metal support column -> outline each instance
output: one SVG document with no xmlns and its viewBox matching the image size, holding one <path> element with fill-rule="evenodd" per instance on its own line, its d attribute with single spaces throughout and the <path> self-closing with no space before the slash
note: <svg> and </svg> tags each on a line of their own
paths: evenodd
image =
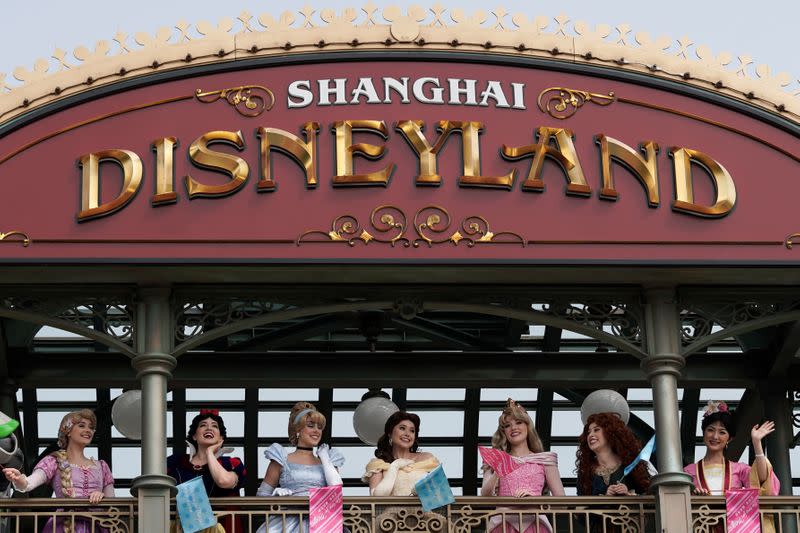
<svg viewBox="0 0 800 533">
<path fill-rule="evenodd" d="M 657 531 L 668 533 L 690 533 L 692 529 L 691 502 L 691 478 L 683 472 L 682 455 L 678 414 L 677 380 L 684 365 L 684 359 L 680 354 L 680 321 L 674 291 L 669 289 L 648 290 L 646 296 L 645 317 L 648 357 L 641 362 L 652 388 L 657 446 L 656 450 L 659 472 L 652 480 L 652 490 L 656 497 L 657 509 Z"/>
<path fill-rule="evenodd" d="M 170 353 L 173 338 L 172 317 L 170 311 L 170 291 L 166 288 L 140 288 L 137 322 L 137 345 L 140 351 L 131 364 L 137 370 L 142 392 L 142 444 L 141 475 L 134 479 L 131 491 L 138 499 L 139 518 L 138 529 L 140 533 L 165 533 L 169 532 L 170 498 L 175 491 L 175 481 L 166 474 L 166 456 L 167 442 L 166 435 L 167 385 L 177 361 Z"/>
<path fill-rule="evenodd" d="M 765 452 L 781 485 L 779 495 L 792 496 L 792 478 L 790 456 L 789 450 L 793 439 L 792 420 L 793 408 L 788 396 L 789 392 L 786 385 L 773 381 L 760 384 L 761 394 L 763 399 L 765 418 L 775 422 L 775 431 L 765 438 Z M 798 524 L 796 519 L 790 515 L 784 516 L 780 528 L 781 533 L 798 533 Z"/>
</svg>

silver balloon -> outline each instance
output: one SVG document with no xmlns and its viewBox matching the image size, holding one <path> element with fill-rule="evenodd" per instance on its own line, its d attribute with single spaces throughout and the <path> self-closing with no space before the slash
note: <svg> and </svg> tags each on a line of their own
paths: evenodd
<svg viewBox="0 0 800 533">
<path fill-rule="evenodd" d="M 366 444 L 375 446 L 383 433 L 385 424 L 388 418 L 400 409 L 389 399 L 382 396 L 373 396 L 364 400 L 358 405 L 353 414 L 353 427 L 359 439 Z"/>
<path fill-rule="evenodd" d="M 113 424 L 121 434 L 130 439 L 137 440 L 141 440 L 142 434 L 141 407 L 141 390 L 129 390 L 116 398 L 112 407 L 111 417 Z"/>
<path fill-rule="evenodd" d="M 586 424 L 589 416 L 599 413 L 613 413 L 620 417 L 624 424 L 628 423 L 630 416 L 630 411 L 629 406 L 625 398 L 619 393 L 615 391 L 607 389 L 601 389 L 591 393 L 586 397 L 581 406 L 581 418 L 584 425 Z"/>
</svg>

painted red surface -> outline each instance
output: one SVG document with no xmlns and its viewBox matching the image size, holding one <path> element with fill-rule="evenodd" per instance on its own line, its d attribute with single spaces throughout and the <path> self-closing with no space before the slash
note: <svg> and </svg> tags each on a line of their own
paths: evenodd
<svg viewBox="0 0 800 533">
<path fill-rule="evenodd" d="M 275 107 L 255 118 L 245 118 L 225 103 L 203 104 L 193 99 L 139 110 L 89 124 L 41 142 L 0 164 L 0 232 L 23 231 L 34 241 L 27 247 L 0 241 L 0 261 L 167 261 L 176 260 L 227 261 L 318 260 L 349 261 L 440 261 L 603 262 L 607 261 L 723 263 L 800 262 L 800 247 L 790 251 L 783 244 L 785 237 L 800 230 L 796 209 L 800 162 L 747 136 L 672 113 L 616 102 L 606 107 L 587 104 L 568 120 L 557 120 L 538 110 L 535 97 L 545 88 L 558 86 L 616 95 L 700 116 L 756 137 L 799 157 L 800 140 L 780 129 L 722 107 L 669 92 L 606 79 L 527 68 L 442 62 L 348 62 L 260 68 L 167 82 L 105 97 L 52 114 L 0 139 L 0 159 L 29 142 L 75 124 L 118 110 L 194 93 L 196 89 L 215 90 L 243 85 L 267 85 L 276 95 Z M 356 78 L 382 76 L 455 78 L 524 83 L 526 110 L 412 103 L 342 105 L 288 109 L 286 89 L 291 81 L 347 77 L 352 90 Z M 368 223 L 372 209 L 386 203 L 402 209 L 408 217 L 407 238 L 419 238 L 410 225 L 417 210 L 429 205 L 442 206 L 452 217 L 450 229 L 436 237 L 449 237 L 467 216 L 483 216 L 493 232 L 512 232 L 523 237 L 529 245 L 448 243 L 414 246 L 354 243 L 293 243 L 308 230 L 329 231 L 336 216 L 353 215 L 372 236 L 384 236 Z M 513 190 L 462 189 L 456 185 L 462 166 L 460 135 L 452 136 L 439 158 L 440 188 L 415 186 L 418 159 L 393 124 L 402 119 L 424 119 L 429 139 L 438 120 L 484 121 L 481 149 L 483 175 L 497 175 L 518 169 Z M 80 172 L 75 162 L 82 154 L 113 148 L 132 150 L 142 158 L 145 174 L 139 194 L 127 207 L 110 216 L 78 224 L 76 216 L 80 208 Z M 672 146 L 691 148 L 712 156 L 731 173 L 737 188 L 737 206 L 727 217 L 706 219 L 671 211 L 674 189 L 672 163 L 666 152 Z M 563 172 L 553 163 L 545 162 L 545 193 L 523 192 L 520 188 L 531 161 L 505 162 L 498 153 L 502 145 L 519 146 L 532 143 L 538 126 L 565 127 L 574 131 L 575 145 L 593 196 L 586 198 L 565 196 Z M 247 143 L 244 151 L 215 147 L 241 156 L 250 164 L 250 176 L 244 188 L 227 198 L 189 200 L 182 178 L 187 174 L 207 184 L 226 182 L 224 175 L 192 166 L 186 149 L 198 136 L 213 130 L 241 130 Z M 387 142 L 372 134 L 356 134 L 353 141 L 386 145 L 387 153 L 379 162 L 356 157 L 356 172 L 376 171 L 393 162 L 397 167 L 388 187 L 333 188 L 330 180 L 335 171 L 333 121 L 350 119 L 384 120 L 391 131 Z M 600 153 L 592 138 L 600 132 L 633 146 L 650 139 L 659 145 L 660 207 L 648 208 L 643 188 L 626 170 L 614 166 L 619 201 L 600 200 Z M 307 121 L 319 121 L 319 187 L 307 190 L 301 170 L 287 157 L 273 153 L 276 192 L 257 194 L 259 144 L 254 132 L 258 126 L 281 128 L 302 137 L 301 126 Z M 167 135 L 180 140 L 175 153 L 177 204 L 152 207 L 150 201 L 155 186 L 153 140 Z M 695 201 L 710 203 L 714 194 L 709 181 L 699 172 L 695 182 Z M 104 199 L 110 200 L 120 189 L 113 167 L 103 170 Z"/>
</svg>

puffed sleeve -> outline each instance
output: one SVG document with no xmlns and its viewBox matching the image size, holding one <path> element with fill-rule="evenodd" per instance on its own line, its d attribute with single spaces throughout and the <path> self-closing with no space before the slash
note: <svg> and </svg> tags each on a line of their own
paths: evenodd
<svg viewBox="0 0 800 533">
<path fill-rule="evenodd" d="M 335 448 L 330 448 L 329 455 L 331 462 L 337 469 L 342 467 L 345 462 L 345 457 L 339 449 Z"/>
<path fill-rule="evenodd" d="M 108 465 L 103 459 L 99 461 L 101 467 L 103 488 L 114 485 L 114 481 L 112 473 Z"/>
<path fill-rule="evenodd" d="M 246 475 L 246 471 L 244 463 L 240 459 L 236 457 L 230 457 L 230 468 L 229 470 L 234 472 L 237 476 L 238 480 L 237 484 L 235 488 L 237 490 L 241 489 L 245 487 Z"/>
<path fill-rule="evenodd" d="M 385 471 L 389 468 L 389 464 L 383 460 L 378 458 L 374 458 L 368 462 L 365 468 L 365 472 L 362 476 L 361 480 L 365 483 L 369 483 L 369 478 L 371 478 L 374 474 Z"/>
<path fill-rule="evenodd" d="M 284 447 L 277 443 L 274 443 L 266 449 L 264 453 L 265 457 L 270 461 L 274 461 L 282 467 L 286 464 L 288 455 Z"/>
<path fill-rule="evenodd" d="M 57 460 L 55 456 L 51 455 L 47 455 L 34 467 L 34 471 L 37 470 L 41 470 L 44 474 L 48 481 L 52 479 L 57 469 Z"/>
</svg>

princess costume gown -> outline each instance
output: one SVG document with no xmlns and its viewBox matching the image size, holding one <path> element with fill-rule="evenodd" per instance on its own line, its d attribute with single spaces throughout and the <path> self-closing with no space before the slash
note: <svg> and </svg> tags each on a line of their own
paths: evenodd
<svg viewBox="0 0 800 533">
<path fill-rule="evenodd" d="M 552 467 L 558 468 L 557 454 L 553 452 L 530 453 L 522 457 L 516 457 L 506 453 L 512 460 L 515 466 L 514 470 L 503 475 L 498 474 L 499 478 L 496 490 L 497 496 L 506 497 L 513 497 L 518 491 L 523 489 L 532 494 L 539 495 L 543 493 L 546 483 L 545 468 Z M 502 515 L 491 516 L 487 529 L 493 533 L 513 533 L 521 531 L 525 533 L 552 533 L 552 528 L 546 516 L 542 514 L 535 514 L 538 509 L 534 507 L 513 506 L 515 507 L 499 507 L 497 511 L 505 511 L 505 521 Z M 487 464 L 488 467 L 497 472 L 498 465 Z"/>
<path fill-rule="evenodd" d="M 410 496 L 415 495 L 415 484 L 433 470 L 441 463 L 435 457 L 431 457 L 426 460 L 415 462 L 408 466 L 399 470 L 392 489 L 391 496 Z M 364 475 L 361 478 L 364 483 L 368 484 L 372 475 L 380 472 L 384 472 L 389 469 L 390 464 L 380 458 L 374 458 L 367 464 Z"/>
<path fill-rule="evenodd" d="M 274 443 L 264 452 L 267 459 L 277 462 L 282 468 L 279 480 L 278 486 L 293 491 L 292 496 L 309 496 L 309 489 L 327 486 L 322 464 L 309 465 L 293 463 L 288 461 L 288 450 L 279 444 Z M 270 516 L 268 529 L 266 524 L 262 525 L 256 533 L 300 533 L 301 529 L 298 516 L 286 516 L 285 521 L 282 516 Z M 344 463 L 344 457 L 338 449 L 332 448 L 328 451 L 331 462 L 338 470 Z M 302 532 L 308 533 L 309 527 L 307 515 L 302 518 Z"/>
<path fill-rule="evenodd" d="M 780 488 L 780 483 L 773 471 L 771 464 L 767 461 L 769 475 L 765 481 L 759 484 L 757 471 L 745 463 L 733 462 L 726 459 L 724 463 L 715 465 L 706 464 L 701 460 L 696 463 L 688 464 L 683 471 L 692 476 L 694 486 L 699 489 L 709 490 L 711 496 L 723 496 L 727 490 L 745 488 L 758 488 L 760 496 L 774 496 L 779 494 Z M 767 515 L 763 515 L 761 523 L 761 532 L 766 533 L 775 533 L 774 517 Z M 720 525 L 714 527 L 715 533 L 724 531 L 724 526 Z"/>
<path fill-rule="evenodd" d="M 61 498 L 70 498 L 87 500 L 92 492 L 99 491 L 104 493 L 105 497 L 114 497 L 114 479 L 106 462 L 102 460 L 98 461 L 91 459 L 90 466 L 81 466 L 69 463 L 72 486 L 70 495 L 65 493 L 61 481 L 61 474 L 59 470 L 59 459 L 53 455 L 47 455 L 34 468 L 33 472 L 28 478 L 27 492 L 45 483 L 49 483 L 54 491 L 54 496 Z M 92 519 L 84 517 L 76 516 L 74 520 L 74 533 L 107 533 L 108 529 L 101 527 L 95 522 L 93 529 Z M 42 530 L 42 533 L 63 533 L 65 529 L 65 518 L 57 517 L 50 517 Z"/>
<path fill-rule="evenodd" d="M 177 484 L 181 484 L 197 477 L 201 477 L 208 497 L 234 497 L 240 495 L 240 491 L 246 484 L 246 468 L 240 459 L 236 457 L 229 457 L 225 455 L 218 455 L 217 460 L 225 470 L 234 472 L 238 478 L 237 486 L 228 489 L 217 486 L 207 464 L 198 467 L 191 462 L 190 454 L 178 454 L 167 457 L 167 474 L 175 479 Z M 244 521 L 242 517 L 233 518 L 230 514 L 220 519 L 220 524 L 226 532 L 234 531 L 234 522 L 236 532 L 244 531 Z M 202 531 L 219 531 L 215 526 Z M 175 531 L 179 530 L 176 524 Z"/>
</svg>

